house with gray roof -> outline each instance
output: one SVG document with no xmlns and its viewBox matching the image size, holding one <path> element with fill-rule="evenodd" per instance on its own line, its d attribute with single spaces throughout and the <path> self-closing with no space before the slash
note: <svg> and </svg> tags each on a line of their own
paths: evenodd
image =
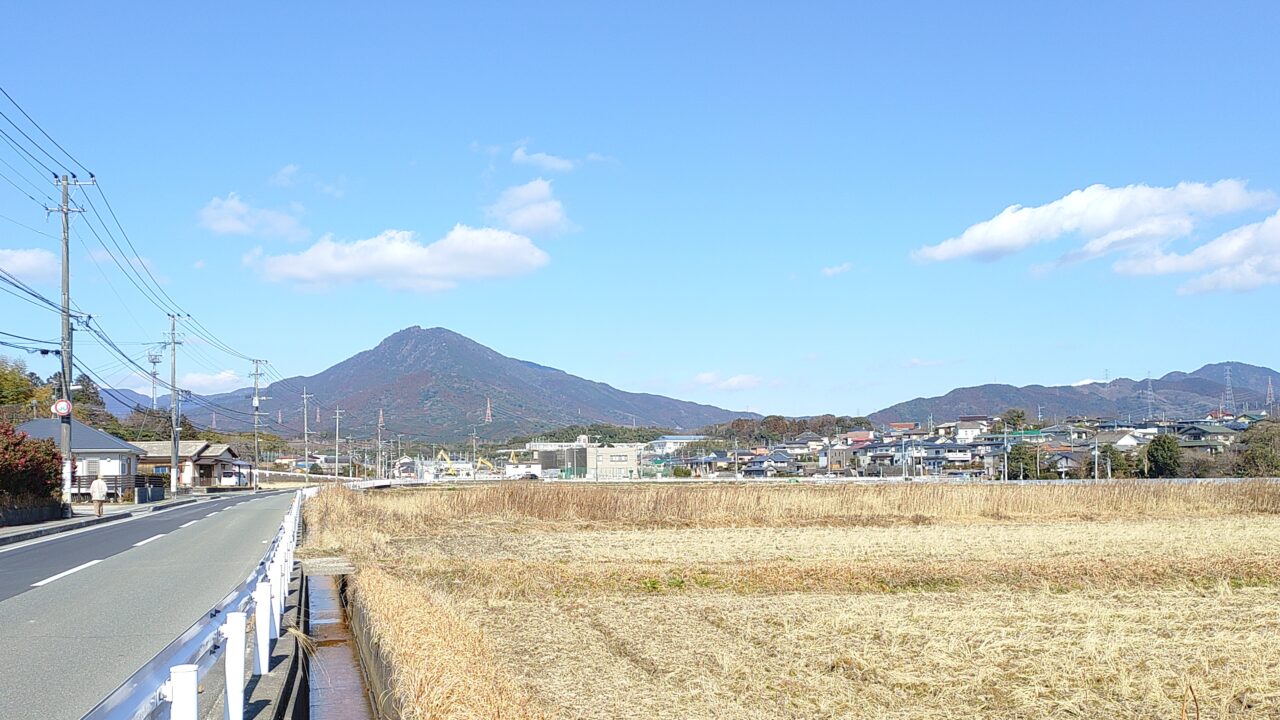
<svg viewBox="0 0 1280 720">
<path fill-rule="evenodd" d="M 64 477 L 63 488 L 65 497 L 87 494 L 89 484 L 101 475 L 107 482 L 110 496 L 122 496 L 125 489 L 134 488 L 134 478 L 140 471 L 140 460 L 144 452 L 142 448 L 72 418 L 71 423 L 71 459 L 64 458 L 63 473 Z M 61 441 L 61 423 L 59 419 L 37 419 L 18 425 L 17 430 L 35 439 L 48 439 L 59 445 Z M 74 461 L 75 484 L 73 488 L 67 471 L 69 461 Z"/>
<path fill-rule="evenodd" d="M 183 486 L 196 486 L 201 487 L 245 484 L 246 465 L 229 445 L 212 443 L 201 440 L 180 441 L 178 454 L 179 484 Z M 171 441 L 138 442 L 137 445 L 146 452 L 142 460 L 143 473 L 148 474 L 168 476 L 171 463 Z"/>
</svg>

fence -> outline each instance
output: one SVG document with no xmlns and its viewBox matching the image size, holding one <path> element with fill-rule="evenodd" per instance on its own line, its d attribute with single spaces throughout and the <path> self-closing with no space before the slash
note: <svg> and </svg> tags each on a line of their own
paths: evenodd
<svg viewBox="0 0 1280 720">
<path fill-rule="evenodd" d="M 135 489 L 156 487 L 163 488 L 170 487 L 167 481 L 163 478 L 152 475 L 102 475 L 102 482 L 106 482 L 106 497 L 123 498 L 126 493 Z M 88 496 L 88 489 L 96 478 L 83 475 L 75 475 L 70 486 L 70 492 L 74 496 L 79 495 Z"/>
<path fill-rule="evenodd" d="M 248 645 L 247 618 L 251 612 L 254 617 L 253 675 L 257 677 L 269 669 L 271 647 L 282 632 L 281 623 L 292 570 L 302 500 L 314 493 L 314 488 L 295 491 L 293 502 L 266 554 L 244 583 L 220 601 L 206 616 L 191 627 L 85 716 L 85 720 L 142 720 L 168 716 L 176 720 L 196 720 L 199 716 L 199 681 L 224 655 L 226 719 L 243 720 L 245 689 L 245 658 Z"/>
</svg>

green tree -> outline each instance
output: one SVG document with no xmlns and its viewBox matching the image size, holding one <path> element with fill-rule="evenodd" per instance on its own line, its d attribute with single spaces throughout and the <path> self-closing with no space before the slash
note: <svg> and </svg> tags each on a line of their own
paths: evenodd
<svg viewBox="0 0 1280 720">
<path fill-rule="evenodd" d="M 1001 416 L 1001 420 L 1004 424 L 1008 425 L 1010 429 L 1019 429 L 1026 423 L 1026 414 L 1024 410 L 1016 408 L 1009 408 Z"/>
<path fill-rule="evenodd" d="M 779 441 L 783 440 L 790 430 L 790 424 L 787 418 L 777 415 L 771 415 L 762 419 L 760 425 L 760 432 L 767 439 L 771 441 Z"/>
<path fill-rule="evenodd" d="M 1178 477 L 1180 472 L 1182 452 L 1176 437 L 1170 434 L 1160 434 L 1146 447 L 1146 457 L 1149 468 L 1147 475 L 1160 478 Z"/>
<path fill-rule="evenodd" d="M 1010 446 L 1007 458 L 1009 479 L 1037 479 L 1041 476 L 1036 450 L 1031 444 L 1020 443 Z"/>
<path fill-rule="evenodd" d="M 35 440 L 17 431 L 8 423 L 0 422 L 0 502 L 8 503 L 18 499 L 29 500 L 36 499 L 40 500 L 56 498 L 61 491 L 62 458 L 52 440 Z"/>
<path fill-rule="evenodd" d="M 27 404 L 31 400 L 35 387 L 28 372 L 24 361 L 17 359 L 13 360 L 6 358 L 0 357 L 0 404 L 8 405 Z"/>
<path fill-rule="evenodd" d="M 1241 436 L 1240 442 L 1244 447 L 1237 461 L 1236 474 L 1245 477 L 1274 477 L 1280 474 L 1280 423 L 1269 421 L 1252 424 Z"/>
<path fill-rule="evenodd" d="M 1109 469 L 1111 478 L 1123 478 L 1132 476 L 1129 459 L 1125 454 L 1113 445 L 1103 445 L 1099 447 L 1098 462 L 1099 466 L 1097 474 L 1098 478 L 1107 478 Z M 1086 477 L 1094 477 L 1093 458 L 1091 452 L 1086 471 Z"/>
</svg>

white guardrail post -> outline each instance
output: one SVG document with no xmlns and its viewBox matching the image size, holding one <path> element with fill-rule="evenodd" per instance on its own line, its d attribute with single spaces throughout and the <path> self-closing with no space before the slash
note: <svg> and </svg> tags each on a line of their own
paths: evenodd
<svg viewBox="0 0 1280 720">
<path fill-rule="evenodd" d="M 226 711 L 224 715 L 225 720 L 243 720 L 245 685 L 246 621 L 246 612 L 232 612 L 227 614 L 223 629 L 223 634 L 226 640 L 224 666 L 225 706 Z"/>
<path fill-rule="evenodd" d="M 195 664 L 183 664 L 170 667 L 171 720 L 198 720 L 198 672 L 199 666 Z"/>
<path fill-rule="evenodd" d="M 269 671 L 270 645 L 270 585 L 264 581 L 259 581 L 255 587 L 253 597 L 255 616 L 255 656 L 254 675 L 261 675 Z"/>
<path fill-rule="evenodd" d="M 273 642 L 279 637 L 280 629 L 280 613 L 279 609 L 280 591 L 279 574 L 276 563 L 273 561 L 268 565 L 267 576 L 270 591 L 268 599 L 269 624 L 270 638 Z"/>
</svg>

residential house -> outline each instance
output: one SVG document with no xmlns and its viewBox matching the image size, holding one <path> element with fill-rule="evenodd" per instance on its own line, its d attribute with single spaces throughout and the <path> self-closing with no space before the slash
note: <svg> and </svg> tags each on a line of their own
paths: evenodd
<svg viewBox="0 0 1280 720">
<path fill-rule="evenodd" d="M 108 484 L 109 495 L 119 498 L 135 486 L 135 476 L 139 473 L 140 459 L 144 452 L 141 448 L 72 418 L 71 423 L 71 458 L 63 461 L 63 495 L 67 499 L 88 493 L 88 485 L 101 475 Z M 50 439 L 57 445 L 61 443 L 61 423 L 59 419 L 36 419 L 19 425 L 16 429 L 35 439 Z M 69 460 L 74 460 L 74 487 L 68 475 Z"/>
<path fill-rule="evenodd" d="M 873 442 L 876 438 L 876 434 L 874 430 L 856 430 L 841 434 L 837 439 L 841 443 L 847 445 L 851 445 L 868 442 Z"/>
<path fill-rule="evenodd" d="M 1090 433 L 1087 428 L 1077 425 L 1076 424 L 1057 424 L 1046 427 L 1041 430 L 1042 434 L 1053 437 L 1065 442 L 1082 441 L 1089 437 Z"/>
<path fill-rule="evenodd" d="M 224 485 L 242 485 L 248 482 L 247 471 L 251 464 L 240 460 L 237 453 L 227 444 L 215 444 L 200 440 L 180 441 L 178 451 L 179 485 L 204 487 Z M 142 474 L 169 476 L 170 472 L 172 446 L 170 441 L 150 441 L 136 443 L 144 452 L 141 462 Z"/>
<path fill-rule="evenodd" d="M 1136 432 L 1128 430 L 1099 431 L 1096 436 L 1096 443 L 1100 446 L 1108 445 L 1116 447 L 1119 450 L 1126 452 L 1134 450 L 1145 443 Z"/>
<path fill-rule="evenodd" d="M 794 464 L 789 454 L 779 451 L 766 455 L 753 457 L 743 469 L 744 477 L 770 477 L 778 475 L 788 475 L 794 473 Z"/>
<path fill-rule="evenodd" d="M 961 420 L 956 423 L 954 436 L 956 441 L 960 443 L 971 443 L 979 436 L 987 433 L 991 426 L 984 420 Z"/>
<path fill-rule="evenodd" d="M 859 451 L 870 444 L 868 441 L 849 445 L 835 445 L 827 450 L 827 471 L 838 474 L 854 474 L 863 466 L 859 461 Z"/>
<path fill-rule="evenodd" d="M 1091 451 L 1079 450 L 1077 451 L 1052 452 L 1046 459 L 1046 465 L 1064 479 L 1070 476 L 1077 476 L 1083 469 L 1088 467 L 1091 460 Z"/>
<path fill-rule="evenodd" d="M 1178 442 L 1179 447 L 1185 451 L 1191 453 L 1198 453 L 1212 456 L 1220 454 L 1226 451 L 1227 447 L 1227 443 L 1215 440 L 1208 439 L 1204 440 L 1191 440 L 1185 439 Z"/>
<path fill-rule="evenodd" d="M 1223 425 L 1196 423 L 1183 428 L 1179 433 L 1181 439 L 1189 441 L 1211 441 L 1229 445 L 1237 439 L 1239 432 Z"/>
</svg>

